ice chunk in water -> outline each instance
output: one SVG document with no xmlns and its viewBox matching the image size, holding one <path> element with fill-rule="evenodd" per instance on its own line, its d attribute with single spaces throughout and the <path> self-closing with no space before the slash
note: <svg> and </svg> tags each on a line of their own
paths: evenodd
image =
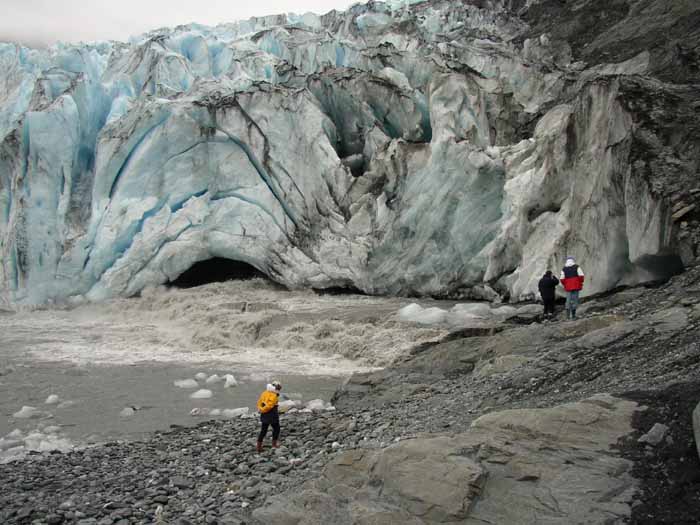
<svg viewBox="0 0 700 525">
<path fill-rule="evenodd" d="M 129 417 L 134 416 L 135 412 L 134 408 L 130 407 L 126 407 L 118 414 L 122 417 Z"/>
<path fill-rule="evenodd" d="M 199 386 L 197 382 L 193 379 L 186 379 L 182 380 L 178 380 L 174 381 L 174 386 L 181 388 L 187 389 L 196 388 Z"/>
<path fill-rule="evenodd" d="M 49 395 L 45 401 L 45 404 L 57 404 L 59 403 L 59 399 L 58 395 L 52 394 L 53 395 Z"/>
<path fill-rule="evenodd" d="M 247 416 L 249 412 L 249 407 L 241 407 L 243 408 L 230 409 L 226 409 L 222 411 L 222 415 L 227 418 L 233 418 Z"/>
<path fill-rule="evenodd" d="M 206 384 L 214 384 L 218 383 L 222 380 L 220 376 L 216 374 L 213 374 L 206 379 Z"/>
<path fill-rule="evenodd" d="M 401 321 L 412 322 L 422 324 L 438 324 L 443 322 L 446 320 L 447 312 L 439 308 L 422 308 L 419 304 L 413 303 L 400 309 L 398 314 Z"/>
<path fill-rule="evenodd" d="M 211 409 L 210 408 L 202 407 L 198 407 L 191 410 L 190 413 L 191 416 L 205 416 L 210 415 L 211 411 Z"/>
<path fill-rule="evenodd" d="M 207 379 L 208 375 L 204 372 L 200 372 L 195 375 L 195 379 L 199 381 L 204 381 Z"/>
<path fill-rule="evenodd" d="M 492 316 L 492 311 L 489 305 L 482 303 L 469 303 L 467 304 L 457 304 L 450 310 L 455 314 L 467 317 L 474 317 L 487 319 Z"/>
<path fill-rule="evenodd" d="M 211 390 L 204 389 L 200 389 L 190 395 L 190 398 L 195 399 L 207 399 L 212 398 L 213 394 Z"/>
<path fill-rule="evenodd" d="M 19 419 L 23 419 L 38 418 L 44 414 L 35 407 L 27 406 L 23 406 L 19 411 L 14 413 L 12 417 Z"/>
<path fill-rule="evenodd" d="M 233 387 L 238 385 L 236 384 L 238 384 L 234 376 L 230 374 L 228 374 L 224 376 L 225 383 L 223 387 L 228 388 Z"/>
</svg>

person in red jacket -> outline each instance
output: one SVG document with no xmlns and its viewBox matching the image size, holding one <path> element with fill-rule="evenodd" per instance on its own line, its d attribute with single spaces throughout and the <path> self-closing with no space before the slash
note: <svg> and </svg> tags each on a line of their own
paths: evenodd
<svg viewBox="0 0 700 525">
<path fill-rule="evenodd" d="M 564 288 L 567 295 L 566 303 L 567 319 L 576 319 L 576 310 L 579 303 L 579 292 L 583 289 L 584 279 L 584 274 L 582 270 L 576 263 L 574 257 L 567 257 L 565 264 L 560 275 L 560 281 Z"/>
</svg>

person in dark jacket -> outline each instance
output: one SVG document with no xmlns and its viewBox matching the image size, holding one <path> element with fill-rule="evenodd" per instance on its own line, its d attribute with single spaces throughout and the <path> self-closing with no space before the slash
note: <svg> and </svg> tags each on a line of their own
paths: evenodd
<svg viewBox="0 0 700 525">
<path fill-rule="evenodd" d="M 576 319 L 576 312 L 579 302 L 579 293 L 583 289 L 585 277 L 582 269 L 576 263 L 574 257 L 567 257 L 564 268 L 562 270 L 560 277 L 561 282 L 567 294 L 566 309 L 568 319 Z"/>
<path fill-rule="evenodd" d="M 560 281 L 552 274 L 551 270 L 547 270 L 539 282 L 538 286 L 541 297 L 544 304 L 544 317 L 545 319 L 553 317 L 555 312 L 555 290 Z"/>
</svg>

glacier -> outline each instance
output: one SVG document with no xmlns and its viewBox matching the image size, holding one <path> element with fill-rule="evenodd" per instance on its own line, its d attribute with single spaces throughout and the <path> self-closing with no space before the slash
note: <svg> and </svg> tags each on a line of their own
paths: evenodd
<svg viewBox="0 0 700 525">
<path fill-rule="evenodd" d="M 640 165 L 636 156 L 641 120 L 629 94 L 664 89 L 655 78 L 654 59 L 644 48 L 617 62 L 581 61 L 571 45 L 542 31 L 524 14 L 533 2 L 494 0 L 462 2 L 412 0 L 358 4 L 344 12 L 264 17 L 212 27 L 194 24 L 155 31 L 123 43 L 60 44 L 43 51 L 0 43 L 0 301 L 11 304 L 41 304 L 85 299 L 95 301 L 137 294 L 146 287 L 173 281 L 197 262 L 217 257 L 249 264 L 289 288 L 351 287 L 369 294 L 529 298 L 536 292 L 537 281 L 546 268 L 558 269 L 565 256 L 574 254 L 588 275 L 587 293 L 601 292 L 620 285 L 667 277 L 691 258 L 679 239 L 671 201 L 655 184 L 652 159 Z"/>
</svg>

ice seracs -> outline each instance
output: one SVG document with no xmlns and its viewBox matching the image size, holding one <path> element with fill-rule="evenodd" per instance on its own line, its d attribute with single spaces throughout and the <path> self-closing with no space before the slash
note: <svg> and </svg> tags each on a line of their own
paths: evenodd
<svg viewBox="0 0 700 525">
<path fill-rule="evenodd" d="M 218 256 L 246 263 L 288 287 L 351 287 L 373 294 L 476 296 L 488 288 L 517 299 L 534 295 L 541 270 L 573 252 L 589 273 L 588 294 L 664 275 L 678 266 L 669 210 L 639 173 L 630 169 L 630 141 L 636 124 L 620 100 L 617 82 L 596 79 L 645 72 L 643 58 L 626 67 L 581 69 L 571 64 L 571 52 L 555 49 L 546 35 L 518 44 L 528 25 L 502 2 L 372 2 L 321 17 L 314 15 L 268 17 L 210 28 L 195 25 L 155 31 L 124 44 L 61 45 L 44 51 L 0 44 L 0 301 L 27 304 L 128 296 L 175 279 L 197 262 Z"/>
</svg>

